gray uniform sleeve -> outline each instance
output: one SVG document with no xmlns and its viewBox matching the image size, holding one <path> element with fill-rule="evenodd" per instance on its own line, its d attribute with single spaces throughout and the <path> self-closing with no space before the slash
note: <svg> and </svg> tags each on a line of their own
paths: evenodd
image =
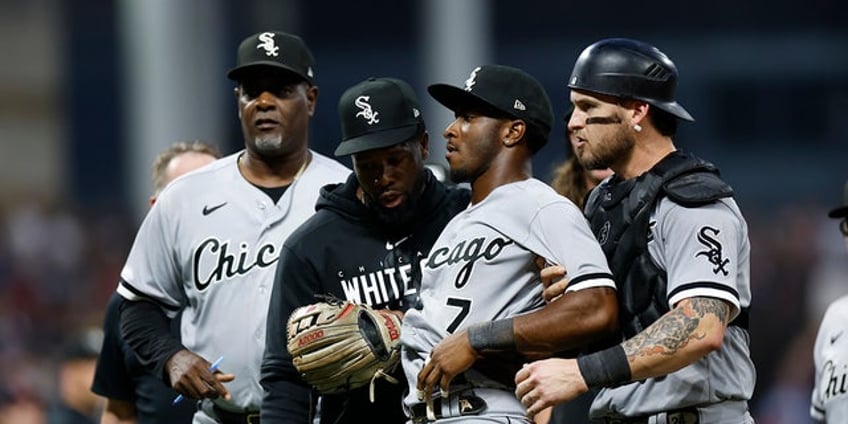
<svg viewBox="0 0 848 424">
<path fill-rule="evenodd" d="M 737 287 L 738 273 L 748 271 L 739 267 L 747 238 L 744 232 L 745 224 L 731 208 L 722 201 L 696 208 L 686 208 L 664 198 L 654 213 L 655 220 L 650 223 L 648 247 L 659 267 L 666 270 L 668 275 L 668 302 L 670 308 L 683 299 L 694 297 L 709 297 L 722 299 L 734 306 L 733 320 L 740 311 L 740 290 L 745 289 Z"/>
<path fill-rule="evenodd" d="M 587 221 L 577 207 L 565 201 L 550 204 L 539 209 L 534 221 L 530 226 L 531 238 L 540 240 L 555 257 L 544 258 L 549 261 L 563 266 L 567 271 L 569 282 L 566 292 L 574 291 L 596 287 L 609 287 L 615 289 L 615 285 L 604 254 L 596 238 L 592 233 Z"/>
<path fill-rule="evenodd" d="M 144 299 L 155 301 L 165 311 L 169 318 L 173 318 L 184 303 L 185 299 L 179 265 L 179 253 L 176 249 L 176 212 L 172 210 L 175 206 L 172 197 L 166 196 L 171 192 L 165 191 L 148 213 L 140 227 L 124 267 L 121 272 L 121 282 L 118 288 L 118 293 L 127 300 L 134 301 Z"/>
</svg>

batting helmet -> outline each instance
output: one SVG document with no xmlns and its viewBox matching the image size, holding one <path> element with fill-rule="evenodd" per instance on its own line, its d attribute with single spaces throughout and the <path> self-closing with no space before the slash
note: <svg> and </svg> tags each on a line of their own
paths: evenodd
<svg viewBox="0 0 848 424">
<path fill-rule="evenodd" d="M 680 105 L 675 101 L 678 73 L 675 65 L 667 56 L 654 46 L 636 40 L 621 38 L 612 38 L 599 41 L 585 48 L 576 61 L 568 84 L 570 88 L 619 97 L 640 100 L 687 121 L 694 121 L 693 117 Z"/>
</svg>

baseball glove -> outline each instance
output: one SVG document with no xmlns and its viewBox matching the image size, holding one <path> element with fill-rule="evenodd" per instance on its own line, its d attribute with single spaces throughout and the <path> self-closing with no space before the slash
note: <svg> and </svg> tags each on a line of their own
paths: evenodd
<svg viewBox="0 0 848 424">
<path fill-rule="evenodd" d="M 400 319 L 392 313 L 345 301 L 331 300 L 301 307 L 292 312 L 287 324 L 287 348 L 292 357 L 294 365 L 306 382 L 324 394 L 341 393 L 371 383 L 371 399 L 373 403 L 374 380 L 379 377 L 395 382 L 388 374 L 400 360 Z"/>
</svg>

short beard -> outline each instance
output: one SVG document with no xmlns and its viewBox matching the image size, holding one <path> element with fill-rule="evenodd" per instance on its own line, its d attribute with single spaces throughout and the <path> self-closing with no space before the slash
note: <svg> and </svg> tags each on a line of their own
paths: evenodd
<svg viewBox="0 0 848 424">
<path fill-rule="evenodd" d="M 364 205 L 375 214 L 380 223 L 385 224 L 392 231 L 404 229 L 416 216 L 422 193 L 426 182 L 425 173 L 422 172 L 417 179 L 413 186 L 412 190 L 406 194 L 406 201 L 402 204 L 394 208 L 385 208 L 380 205 L 379 201 L 371 197 L 367 192 L 363 190 L 363 195 Z"/>
<path fill-rule="evenodd" d="M 281 148 L 283 144 L 282 135 L 277 134 L 272 136 L 258 136 L 254 138 L 254 144 L 257 151 L 262 154 L 273 155 L 280 152 Z"/>
<path fill-rule="evenodd" d="M 629 157 L 635 143 L 635 139 L 623 128 L 619 128 L 615 133 L 604 139 L 592 144 L 594 148 L 589 155 L 579 154 L 578 158 L 580 162 L 586 169 L 593 170 L 598 170 L 610 168 L 615 164 Z"/>
</svg>

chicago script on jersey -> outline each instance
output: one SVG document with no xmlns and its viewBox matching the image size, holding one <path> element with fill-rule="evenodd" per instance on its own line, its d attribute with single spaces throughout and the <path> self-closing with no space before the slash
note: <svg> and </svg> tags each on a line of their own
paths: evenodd
<svg viewBox="0 0 848 424">
<path fill-rule="evenodd" d="M 279 259 L 278 251 L 275 246 L 269 242 L 257 248 L 255 256 L 251 258 L 249 244 L 242 242 L 237 253 L 229 252 L 229 241 L 223 243 L 216 238 L 210 237 L 199 244 L 194 254 L 193 265 L 194 284 L 198 291 L 204 291 L 212 282 L 218 282 L 239 275 L 245 275 L 255 267 L 265 268 L 273 264 Z"/>
<path fill-rule="evenodd" d="M 825 402 L 837 396 L 844 396 L 848 391 L 848 367 L 844 364 L 839 364 L 829 359 L 823 366 L 820 384 L 825 387 L 821 391 L 822 401 Z"/>
<path fill-rule="evenodd" d="M 486 244 L 486 237 L 479 237 L 469 241 L 463 240 L 451 248 L 446 246 L 437 249 L 433 251 L 427 260 L 427 267 L 431 269 L 435 269 L 445 265 L 453 265 L 462 262 L 467 262 L 462 267 L 456 277 L 455 282 L 455 287 L 459 289 L 466 285 L 476 262 L 481 258 L 491 261 L 501 253 L 504 247 L 514 243 L 512 240 L 496 237 Z"/>
</svg>

